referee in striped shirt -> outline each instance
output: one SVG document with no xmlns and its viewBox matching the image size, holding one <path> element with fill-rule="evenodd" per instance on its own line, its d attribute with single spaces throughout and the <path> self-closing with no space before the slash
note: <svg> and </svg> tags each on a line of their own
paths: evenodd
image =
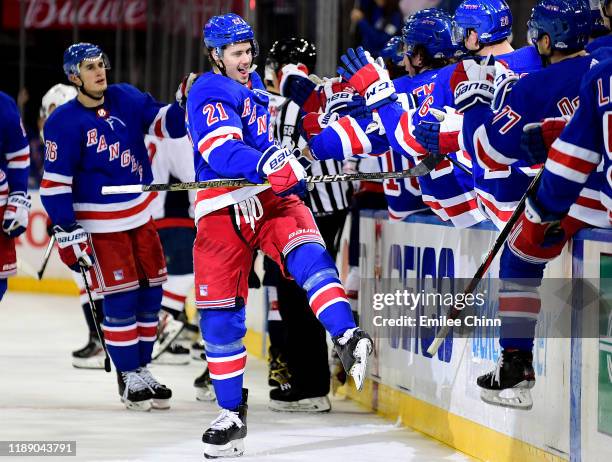
<svg viewBox="0 0 612 462">
<path fill-rule="evenodd" d="M 279 276 L 277 285 L 278 305 L 281 316 L 284 335 L 276 335 L 283 351 L 283 356 L 287 358 L 290 377 L 289 383 L 270 391 L 270 407 L 275 410 L 306 412 L 324 412 L 331 408 L 327 395 L 330 389 L 330 378 L 326 334 L 310 309 L 305 292 L 294 282 Z M 275 42 L 267 57 L 264 81 L 269 92 L 271 121 L 275 128 L 275 138 L 285 147 L 302 149 L 308 144 L 299 134 L 298 123 L 303 113 L 296 103 L 279 95 L 279 71 L 285 64 L 295 64 L 308 74 L 313 71 L 316 63 L 316 51 L 314 45 L 301 38 L 288 38 Z M 310 208 L 331 256 L 335 259 L 338 251 L 340 236 L 349 210 L 352 187 L 347 181 L 338 183 L 316 184 L 304 199 Z M 309 168 L 311 175 L 325 175 L 342 173 L 342 163 L 331 159 L 322 162 L 314 161 Z M 273 347 L 275 342 L 272 334 L 271 343 Z M 269 326 L 270 334 L 275 327 Z"/>
</svg>

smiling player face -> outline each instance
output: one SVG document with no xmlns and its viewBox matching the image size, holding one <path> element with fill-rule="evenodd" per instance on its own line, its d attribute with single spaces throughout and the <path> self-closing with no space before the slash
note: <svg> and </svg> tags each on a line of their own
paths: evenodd
<svg viewBox="0 0 612 462">
<path fill-rule="evenodd" d="M 241 43 L 228 45 L 223 51 L 223 56 L 221 59 L 225 68 L 226 75 L 230 78 L 242 84 L 246 84 L 249 79 L 249 70 L 252 64 L 253 58 L 253 50 L 251 42 L 243 42 Z"/>
</svg>

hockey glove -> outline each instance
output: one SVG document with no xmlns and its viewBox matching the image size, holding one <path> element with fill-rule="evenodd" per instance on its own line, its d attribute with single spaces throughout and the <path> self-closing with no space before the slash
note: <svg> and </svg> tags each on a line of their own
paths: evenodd
<svg viewBox="0 0 612 462">
<path fill-rule="evenodd" d="M 192 72 L 183 78 L 182 82 L 180 83 L 175 95 L 176 100 L 181 108 L 185 109 L 187 102 L 187 98 L 192 86 L 199 77 L 200 77 L 201 73 L 194 73 Z"/>
<path fill-rule="evenodd" d="M 283 197 L 293 194 L 302 195 L 306 192 L 306 184 L 305 179 L 307 175 L 305 170 L 290 149 L 273 145 L 265 151 L 258 164 L 257 170 L 261 177 L 267 177 L 273 191 L 277 195 Z"/>
<path fill-rule="evenodd" d="M 292 100 L 306 112 L 318 112 L 321 106 L 316 84 L 310 80 L 302 67 L 294 64 L 287 64 L 281 68 L 281 77 L 279 85 L 281 95 L 286 97 Z"/>
<path fill-rule="evenodd" d="M 492 108 L 495 112 L 501 109 L 513 86 L 519 80 L 519 76 L 509 69 L 497 62 L 497 68 L 495 80 L 495 88 L 493 97 Z"/>
<path fill-rule="evenodd" d="M 326 113 L 322 114 L 316 113 L 307 113 L 298 123 L 298 129 L 302 137 L 308 141 L 310 141 L 313 137 L 317 135 L 331 123 L 339 119 L 341 117 L 336 113 Z"/>
<path fill-rule="evenodd" d="M 558 246 L 565 242 L 565 233 L 560 223 L 562 216 L 555 214 L 549 213 L 542 208 L 533 197 L 528 197 L 526 203 L 525 210 L 513 229 L 508 240 L 509 249 L 522 259 L 536 263 L 542 263 L 556 257 L 559 251 Z"/>
<path fill-rule="evenodd" d="M 521 148 L 527 153 L 528 159 L 531 164 L 540 164 L 545 162 L 548 156 L 548 152 L 556 139 L 558 138 L 568 122 L 568 119 L 561 117 L 555 118 L 548 118 L 539 123 L 531 123 L 527 124 L 523 127 L 523 131 L 521 139 Z"/>
<path fill-rule="evenodd" d="M 369 53 L 365 51 L 361 46 L 356 49 L 349 48 L 346 54 L 340 57 L 344 67 L 339 67 L 338 72 L 340 76 L 351 84 L 365 99 L 366 106 L 371 110 L 397 100 L 394 86 L 391 80 L 382 60 L 373 60 Z"/>
<path fill-rule="evenodd" d="M 57 243 L 60 257 L 63 263 L 67 265 L 72 270 L 79 273 L 81 267 L 88 269 L 93 265 L 93 257 L 90 247 L 88 243 L 89 237 L 88 233 L 77 223 L 73 223 L 72 225 L 66 226 L 55 225 L 53 228 Z"/>
<path fill-rule="evenodd" d="M 14 192 L 9 195 L 3 218 L 2 227 L 3 231 L 11 238 L 17 237 L 25 231 L 28 225 L 29 217 L 29 213 L 31 206 L 31 202 L 30 197 L 23 192 Z"/>
<path fill-rule="evenodd" d="M 458 151 L 459 149 L 459 144 L 458 137 L 460 132 L 441 132 L 441 123 L 422 121 L 414 128 L 414 136 L 418 143 L 426 149 L 429 153 L 438 154 L 446 154 Z"/>
<path fill-rule="evenodd" d="M 494 93 L 494 83 L 496 71 L 494 56 L 490 55 L 479 62 L 475 57 L 459 62 L 451 77 L 451 88 L 454 93 L 454 97 L 455 107 L 458 112 L 464 112 L 470 108 L 480 103 L 490 106 L 492 102 Z"/>
<path fill-rule="evenodd" d="M 341 116 L 349 115 L 355 118 L 361 118 L 369 116 L 370 112 L 367 108 L 363 97 L 359 95 L 355 89 L 347 83 L 338 78 L 327 79 L 322 88 L 322 96 L 324 99 L 324 112 L 331 113 L 337 113 Z"/>
</svg>

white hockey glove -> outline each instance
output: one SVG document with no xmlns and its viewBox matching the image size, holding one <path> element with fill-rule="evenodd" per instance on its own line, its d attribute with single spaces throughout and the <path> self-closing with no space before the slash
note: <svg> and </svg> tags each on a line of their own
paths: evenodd
<svg viewBox="0 0 612 462">
<path fill-rule="evenodd" d="M 454 92 L 455 107 L 458 112 L 462 113 L 479 103 L 483 103 L 490 106 L 493 99 L 495 75 L 496 75 L 495 61 L 494 56 L 490 55 L 479 62 L 475 57 L 459 62 L 451 78 L 451 87 Z"/>
<path fill-rule="evenodd" d="M 496 75 L 494 84 L 495 88 L 492 105 L 492 109 L 496 111 L 500 110 L 504 104 L 506 99 L 512 88 L 519 79 L 519 75 L 517 74 L 500 62 L 495 62 L 496 70 Z"/>
<path fill-rule="evenodd" d="M 382 60 L 374 60 L 369 53 L 359 46 L 356 50 L 349 48 L 346 54 L 340 57 L 344 67 L 340 66 L 337 71 L 340 76 L 354 87 L 360 95 L 364 96 L 367 107 L 372 110 L 389 103 L 398 99 L 392 82 Z"/>
<path fill-rule="evenodd" d="M 176 100 L 181 108 L 186 109 L 187 98 L 192 86 L 196 80 L 200 77 L 201 73 L 194 73 L 192 72 L 183 78 L 177 89 L 175 96 Z"/>
<path fill-rule="evenodd" d="M 3 231 L 10 237 L 17 237 L 25 231 L 28 225 L 29 217 L 29 212 L 31 208 L 31 202 L 30 197 L 23 192 L 14 192 L 9 195 L 6 207 L 4 212 L 2 226 Z"/>
<path fill-rule="evenodd" d="M 89 239 L 88 233 L 76 222 L 71 225 L 63 227 L 59 225 L 55 225 L 53 229 L 56 239 L 61 260 L 65 264 L 73 271 L 80 272 L 81 266 L 88 270 L 93 264 L 93 255 L 90 247 L 88 243 Z"/>
<path fill-rule="evenodd" d="M 304 168 L 293 153 L 289 148 L 280 148 L 279 146 L 273 145 L 265 151 L 258 165 L 257 170 L 262 177 L 267 178 L 274 193 L 279 196 L 284 197 L 293 194 L 303 195 L 306 190 L 306 172 Z"/>
</svg>

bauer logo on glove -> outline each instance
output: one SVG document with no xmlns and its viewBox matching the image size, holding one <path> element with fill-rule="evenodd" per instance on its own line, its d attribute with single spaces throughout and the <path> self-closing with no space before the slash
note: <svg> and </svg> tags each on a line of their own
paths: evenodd
<svg viewBox="0 0 612 462">
<path fill-rule="evenodd" d="M 29 196 L 22 192 L 15 192 L 10 194 L 7 203 L 4 213 L 2 224 L 2 230 L 10 237 L 17 237 L 25 231 L 28 225 L 29 219 L 29 213 L 31 206 L 31 201 Z"/>
</svg>

